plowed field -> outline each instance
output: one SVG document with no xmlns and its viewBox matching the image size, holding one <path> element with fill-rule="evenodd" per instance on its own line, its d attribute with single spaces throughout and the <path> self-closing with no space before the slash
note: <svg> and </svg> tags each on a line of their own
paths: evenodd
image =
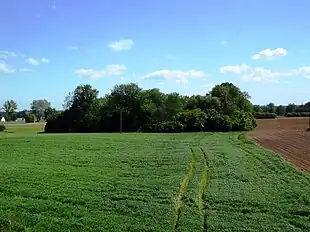
<svg viewBox="0 0 310 232">
<path fill-rule="evenodd" d="M 250 136 L 255 140 L 261 145 L 274 151 L 280 153 L 289 161 L 293 163 L 297 166 L 302 169 L 310 172 L 310 132 L 305 131 L 308 127 L 308 118 L 279 118 L 277 119 L 264 119 L 258 120 L 258 126 L 256 130 L 250 133 Z"/>
</svg>

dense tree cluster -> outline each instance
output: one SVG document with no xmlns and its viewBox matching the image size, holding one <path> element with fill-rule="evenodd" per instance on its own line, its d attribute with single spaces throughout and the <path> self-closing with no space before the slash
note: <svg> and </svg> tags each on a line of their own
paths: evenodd
<svg viewBox="0 0 310 232">
<path fill-rule="evenodd" d="M 164 94 L 157 88 L 145 90 L 141 89 L 138 85 L 132 83 L 128 84 L 116 85 L 111 92 L 103 97 L 98 97 L 98 91 L 89 85 L 81 85 L 76 88 L 74 92 L 69 94 L 65 101 L 63 113 L 49 107 L 45 112 L 45 118 L 47 122 L 45 128 L 45 132 L 115 132 L 120 131 L 133 132 L 137 131 L 146 132 L 171 132 L 212 131 L 245 131 L 254 129 L 256 126 L 256 122 L 253 116 L 253 107 L 249 99 L 249 95 L 230 83 L 224 83 L 217 85 L 207 95 L 182 96 L 177 93 Z"/>
</svg>

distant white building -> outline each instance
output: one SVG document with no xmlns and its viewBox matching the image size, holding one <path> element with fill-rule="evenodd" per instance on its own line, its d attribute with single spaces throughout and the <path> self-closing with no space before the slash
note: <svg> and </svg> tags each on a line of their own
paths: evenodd
<svg viewBox="0 0 310 232">
<path fill-rule="evenodd" d="M 4 117 L 2 117 L 1 120 L 1 122 L 5 122 L 6 121 Z"/>
</svg>

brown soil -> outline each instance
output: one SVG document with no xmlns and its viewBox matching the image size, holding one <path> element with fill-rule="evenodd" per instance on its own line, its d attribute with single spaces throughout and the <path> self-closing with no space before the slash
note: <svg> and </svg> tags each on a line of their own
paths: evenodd
<svg viewBox="0 0 310 232">
<path fill-rule="evenodd" d="M 305 171 L 310 171 L 310 131 L 306 131 L 309 126 L 309 118 L 279 118 L 275 119 L 263 119 L 257 120 L 258 126 L 255 130 L 248 134 L 261 145 L 274 151 L 282 154 L 286 159 Z"/>
</svg>

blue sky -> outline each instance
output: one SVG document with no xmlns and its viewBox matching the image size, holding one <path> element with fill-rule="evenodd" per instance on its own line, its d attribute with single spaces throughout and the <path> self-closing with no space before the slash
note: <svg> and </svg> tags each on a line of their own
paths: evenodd
<svg viewBox="0 0 310 232">
<path fill-rule="evenodd" d="M 9 99 L 15 100 L 21 109 L 29 108 L 30 102 L 35 99 L 48 99 L 54 107 L 60 108 L 67 93 L 75 88 L 79 84 L 92 84 L 104 95 L 116 84 L 134 82 L 143 88 L 159 88 L 164 92 L 178 91 L 182 94 L 205 94 L 213 86 L 224 81 L 232 82 L 251 94 L 253 104 L 265 104 L 272 102 L 279 104 L 286 104 L 293 102 L 298 104 L 310 101 L 310 33 L 309 29 L 310 21 L 309 12 L 310 2 L 306 0 L 285 1 L 275 0 L 218 0 L 214 1 L 198 0 L 185 1 L 169 0 L 146 1 L 136 0 L 82 0 L 78 1 L 48 0 L 0 0 L 0 81 L 1 85 L 0 104 Z"/>
</svg>

